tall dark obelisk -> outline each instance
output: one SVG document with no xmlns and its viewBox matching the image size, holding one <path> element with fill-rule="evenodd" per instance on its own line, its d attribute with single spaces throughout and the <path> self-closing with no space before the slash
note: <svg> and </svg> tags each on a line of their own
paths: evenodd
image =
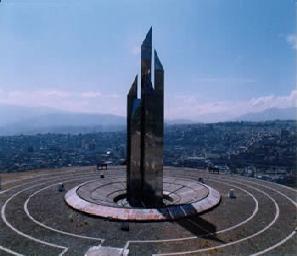
<svg viewBox="0 0 297 256">
<path fill-rule="evenodd" d="M 154 53 L 154 88 L 152 82 L 152 28 L 151 28 L 141 46 L 141 100 L 137 96 L 137 75 L 129 91 L 127 98 L 127 195 L 129 203 L 134 206 L 157 207 L 162 205 L 163 189 L 163 140 L 164 118 L 164 70 L 155 50 Z"/>
</svg>

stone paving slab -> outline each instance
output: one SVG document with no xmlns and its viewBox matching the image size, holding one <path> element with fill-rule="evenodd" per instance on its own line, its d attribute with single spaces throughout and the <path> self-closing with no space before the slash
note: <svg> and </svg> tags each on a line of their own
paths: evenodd
<svg viewBox="0 0 297 256">
<path fill-rule="evenodd" d="M 129 250 L 120 248 L 109 247 L 97 246 L 93 246 L 95 247 L 91 247 L 86 253 L 85 256 L 128 256 L 129 252 Z"/>
</svg>

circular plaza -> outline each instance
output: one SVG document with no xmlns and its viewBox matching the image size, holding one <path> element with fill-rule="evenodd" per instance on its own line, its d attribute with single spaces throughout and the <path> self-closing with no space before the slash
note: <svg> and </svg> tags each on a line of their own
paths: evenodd
<svg viewBox="0 0 297 256">
<path fill-rule="evenodd" d="M 294 255 L 296 251 L 296 201 L 297 193 L 295 189 L 264 181 L 238 176 L 210 174 L 204 170 L 164 167 L 164 189 L 166 196 L 166 207 L 173 207 L 177 205 L 195 204 L 206 199 L 211 192 L 209 187 L 220 194 L 220 203 L 191 216 L 181 216 L 169 220 L 140 222 L 133 218 L 128 222 L 108 216 L 100 218 L 89 213 L 74 208 L 65 203 L 65 199 L 70 191 L 76 191 L 76 195 L 91 203 L 119 209 L 131 209 L 122 196 L 125 190 L 124 182 L 126 173 L 123 165 L 108 168 L 102 179 L 95 167 L 77 167 L 57 169 L 38 170 L 21 173 L 3 174 L 0 195 L 1 218 L 0 223 L 0 255 L 85 255 L 92 247 L 113 248 L 119 253 L 115 255 Z M 232 188 L 237 197 L 231 199 L 228 194 Z M 59 183 L 64 183 L 65 190 L 59 190 Z"/>
</svg>

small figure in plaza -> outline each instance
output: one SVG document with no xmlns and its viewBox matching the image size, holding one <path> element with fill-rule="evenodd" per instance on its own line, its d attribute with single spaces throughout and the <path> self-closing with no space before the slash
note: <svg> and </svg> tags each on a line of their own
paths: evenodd
<svg viewBox="0 0 297 256">
<path fill-rule="evenodd" d="M 129 231 L 129 223 L 127 222 L 122 222 L 121 225 L 121 230 L 124 231 Z"/>
<path fill-rule="evenodd" d="M 235 199 L 236 197 L 234 190 L 235 189 L 230 189 L 229 194 L 228 192 L 228 197 L 231 199 Z"/>
<path fill-rule="evenodd" d="M 60 192 L 64 192 L 65 190 L 64 184 L 63 183 L 59 183 L 58 186 L 58 191 Z"/>
</svg>

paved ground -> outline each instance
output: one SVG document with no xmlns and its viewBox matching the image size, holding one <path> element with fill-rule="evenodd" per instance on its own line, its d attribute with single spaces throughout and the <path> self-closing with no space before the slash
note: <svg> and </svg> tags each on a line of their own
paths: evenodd
<svg viewBox="0 0 297 256">
<path fill-rule="evenodd" d="M 297 191 L 292 189 L 272 183 L 242 177 L 212 174 L 192 169 L 182 168 L 171 168 L 165 170 L 165 175 L 196 179 L 203 177 L 206 184 L 215 188 L 222 194 L 222 200 L 219 206 L 208 212 L 198 216 L 171 222 L 129 223 L 129 231 L 122 231 L 122 223 L 93 217 L 78 212 L 65 205 L 64 196 L 67 191 L 83 182 L 99 178 L 100 174 L 96 172 L 94 167 L 68 168 L 2 175 L 2 189 L 0 193 L 0 206 L 1 210 L 0 227 L 0 255 L 83 255 L 90 247 L 99 245 L 130 249 L 129 255 L 260 255 L 296 255 L 297 250 L 296 223 Z M 106 176 L 111 178 L 115 176 L 121 177 L 125 175 L 124 167 L 115 167 L 107 171 Z M 227 195 L 231 187 L 235 192 L 237 199 L 229 199 Z M 64 182 L 66 191 L 59 192 L 56 185 L 60 182 Z"/>
</svg>

